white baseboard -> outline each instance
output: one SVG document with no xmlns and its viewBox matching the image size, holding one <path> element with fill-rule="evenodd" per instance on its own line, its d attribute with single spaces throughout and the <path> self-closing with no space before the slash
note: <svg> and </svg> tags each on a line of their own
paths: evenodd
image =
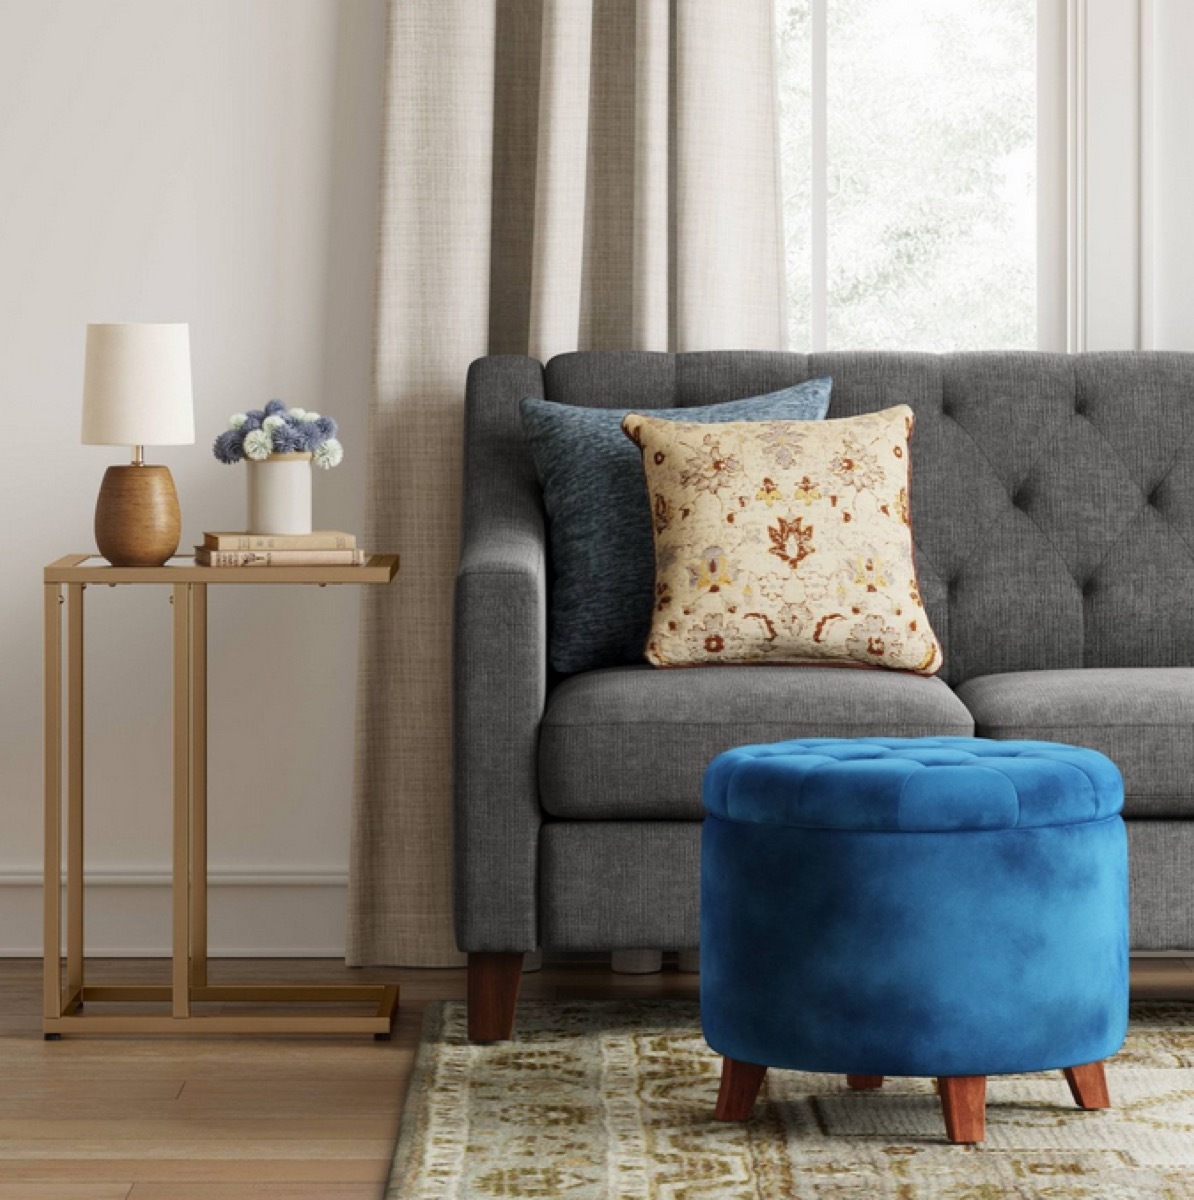
<svg viewBox="0 0 1194 1200">
<path fill-rule="evenodd" d="M 253 870 L 212 871 L 209 877 L 209 953 L 213 957 L 344 957 L 347 878 L 345 872 Z M 96 871 L 86 876 L 85 938 L 89 957 L 156 957 L 170 954 L 171 877 L 169 872 L 132 872 Z M 40 871 L 0 870 L 0 958 L 42 956 L 42 884 Z"/>
<path fill-rule="evenodd" d="M 330 871 L 284 871 L 272 870 L 213 870 L 209 876 L 209 953 L 213 957 L 343 958 L 345 947 L 347 873 Z M 89 957 L 157 957 L 170 955 L 171 875 L 167 872 L 96 871 L 87 873 L 86 943 Z M 0 870 L 0 958 L 26 958 L 42 956 L 42 887 L 40 870 Z M 1134 952 L 1133 958 L 1194 958 L 1194 949 Z"/>
</svg>

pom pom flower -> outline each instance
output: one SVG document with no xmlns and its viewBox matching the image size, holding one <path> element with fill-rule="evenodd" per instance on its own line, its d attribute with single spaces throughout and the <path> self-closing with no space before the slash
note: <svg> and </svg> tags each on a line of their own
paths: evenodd
<svg viewBox="0 0 1194 1200">
<path fill-rule="evenodd" d="M 243 460 L 264 461 L 272 454 L 297 453 L 310 453 L 316 465 L 323 469 L 331 469 L 343 460 L 343 447 L 338 438 L 338 427 L 335 420 L 312 410 L 297 408 L 288 409 L 281 400 L 271 399 L 263 408 L 234 413 L 229 419 L 228 428 L 217 436 L 213 443 L 213 454 L 220 463 L 231 465 Z"/>
<path fill-rule="evenodd" d="M 336 438 L 329 438 L 320 444 L 313 454 L 315 464 L 323 469 L 330 469 L 338 465 L 343 460 L 343 449 L 341 443 Z"/>
<path fill-rule="evenodd" d="M 250 431 L 244 439 L 243 447 L 245 456 L 255 461 L 262 461 L 268 458 L 274 448 L 271 433 L 263 428 Z"/>
<path fill-rule="evenodd" d="M 273 452 L 278 454 L 303 452 L 307 450 L 307 442 L 302 433 L 286 423 L 283 422 L 271 429 Z"/>
<path fill-rule="evenodd" d="M 213 443 L 213 453 L 219 462 L 230 465 L 242 460 L 244 456 L 243 441 L 238 428 L 234 427 L 218 435 Z"/>
</svg>

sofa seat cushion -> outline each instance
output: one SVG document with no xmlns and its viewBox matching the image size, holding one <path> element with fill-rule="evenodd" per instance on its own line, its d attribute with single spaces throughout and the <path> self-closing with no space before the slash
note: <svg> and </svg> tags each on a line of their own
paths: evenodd
<svg viewBox="0 0 1194 1200">
<path fill-rule="evenodd" d="M 972 678 L 958 687 L 958 695 L 973 715 L 977 735 L 1002 739 L 1030 738 L 1065 742 L 1099 750 L 1115 762 L 1123 775 L 1125 790 L 1124 818 L 1194 818 L 1194 668 L 1116 668 L 1020 672 Z"/>
<path fill-rule="evenodd" d="M 604 669 L 567 678 L 550 695 L 540 731 L 539 768 L 541 805 L 553 817 L 586 820 L 701 820 L 701 783 L 705 768 L 717 754 L 738 745 L 806 737 L 831 737 L 972 735 L 974 725 L 965 707 L 942 680 L 908 674 L 846 667 L 726 666 L 663 671 L 637 666 Z"/>
</svg>

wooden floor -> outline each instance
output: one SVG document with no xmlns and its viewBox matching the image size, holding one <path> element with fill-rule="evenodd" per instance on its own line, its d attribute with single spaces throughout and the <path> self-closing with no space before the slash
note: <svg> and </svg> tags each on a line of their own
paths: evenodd
<svg viewBox="0 0 1194 1200">
<path fill-rule="evenodd" d="M 424 1008 L 432 1000 L 464 997 L 464 971 L 375 970 L 351 971 L 332 961 L 214 962 L 212 982 L 399 982 L 403 1004 L 392 1042 L 380 1044 L 369 1039 L 238 1039 L 96 1038 L 44 1042 L 39 1030 L 40 962 L 0 959 L 0 1200 L 376 1200 L 385 1181 Z M 549 999 L 625 996 L 696 996 L 698 978 L 669 969 L 652 976 L 616 976 L 600 963 L 558 964 L 524 977 L 523 996 Z M 1194 960 L 1134 960 L 1133 995 L 1194 997 Z M 89 962 L 88 981 L 167 982 L 165 962 Z"/>
</svg>

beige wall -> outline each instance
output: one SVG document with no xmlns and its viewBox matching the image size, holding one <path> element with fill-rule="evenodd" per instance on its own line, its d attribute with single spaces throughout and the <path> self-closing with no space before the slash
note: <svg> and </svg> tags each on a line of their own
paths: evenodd
<svg viewBox="0 0 1194 1200">
<path fill-rule="evenodd" d="M 244 527 L 244 469 L 220 467 L 206 446 L 231 413 L 275 397 L 337 416 L 348 456 L 340 469 L 316 478 L 316 524 L 357 530 L 362 526 L 385 0 L 0 0 L 0 399 L 4 436 L 0 469 L 0 953 L 28 952 L 38 945 L 41 782 L 39 571 L 44 561 L 92 546 L 91 516 L 100 476 L 120 450 L 78 445 L 83 335 L 87 321 L 160 320 L 190 322 L 199 444 L 150 452 L 173 470 L 182 501 L 184 546 L 208 529 Z M 211 617 L 213 947 L 235 952 L 340 950 L 351 786 L 357 607 L 353 589 L 253 589 L 215 594 Z M 89 900 L 90 942 L 97 952 L 160 949 L 168 944 L 166 876 L 169 863 L 169 608 L 165 591 L 90 589 L 88 596 L 88 840 L 96 886 Z"/>
</svg>

